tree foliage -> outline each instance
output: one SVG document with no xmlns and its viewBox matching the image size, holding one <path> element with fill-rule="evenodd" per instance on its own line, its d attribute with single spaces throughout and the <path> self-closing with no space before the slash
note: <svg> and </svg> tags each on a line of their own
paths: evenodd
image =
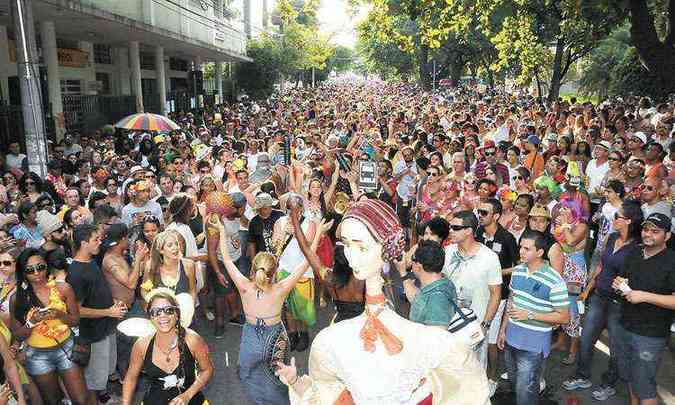
<svg viewBox="0 0 675 405">
<path fill-rule="evenodd" d="M 658 85 L 658 81 L 654 74 L 647 70 L 639 58 L 636 48 L 631 45 L 630 33 L 628 25 L 623 25 L 615 30 L 608 38 L 602 41 L 592 52 L 582 65 L 580 88 L 582 95 L 597 95 L 599 99 L 623 96 L 631 94 L 638 95 L 648 95 L 656 99 L 666 98 L 668 94 L 662 87 Z"/>
<path fill-rule="evenodd" d="M 242 89 L 252 96 L 257 97 L 263 97 L 271 93 L 274 88 L 274 84 L 284 79 L 296 80 L 307 77 L 307 73 L 314 69 L 321 72 L 326 69 L 328 60 L 334 53 L 334 48 L 329 42 L 327 37 L 319 31 L 317 16 L 320 0 L 279 0 L 274 14 L 279 22 L 278 32 L 272 33 L 264 33 L 248 42 L 247 54 L 254 62 L 241 64 L 237 76 Z"/>
</svg>

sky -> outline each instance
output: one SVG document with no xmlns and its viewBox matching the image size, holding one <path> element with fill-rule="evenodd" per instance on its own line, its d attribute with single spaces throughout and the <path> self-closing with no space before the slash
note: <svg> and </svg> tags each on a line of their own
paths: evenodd
<svg viewBox="0 0 675 405">
<path fill-rule="evenodd" d="M 354 47 L 357 37 L 356 26 L 361 19 L 365 17 L 366 11 L 361 9 L 352 19 L 347 13 L 347 0 L 322 0 L 318 14 L 318 18 L 320 23 L 321 31 L 329 35 L 333 44 L 346 46 L 352 48 Z"/>
<path fill-rule="evenodd" d="M 321 0 L 318 16 L 321 31 L 330 37 L 331 43 L 354 48 L 357 39 L 356 26 L 361 19 L 366 17 L 367 9 L 363 8 L 359 9 L 356 16 L 350 17 L 347 12 L 347 0 Z M 252 8 L 252 23 L 254 27 L 254 31 L 258 31 L 262 30 L 262 0 L 251 0 Z M 243 10 L 243 0 L 232 0 L 233 7 Z M 268 0 L 267 3 L 270 14 L 276 5 L 276 0 Z"/>
</svg>

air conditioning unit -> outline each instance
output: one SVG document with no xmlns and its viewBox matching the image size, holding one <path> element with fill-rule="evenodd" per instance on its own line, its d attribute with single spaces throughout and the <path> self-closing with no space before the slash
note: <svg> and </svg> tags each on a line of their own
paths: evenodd
<svg viewBox="0 0 675 405">
<path fill-rule="evenodd" d="M 99 92 L 103 90 L 103 82 L 99 81 L 91 81 L 87 83 L 87 88 L 88 92 Z"/>
</svg>

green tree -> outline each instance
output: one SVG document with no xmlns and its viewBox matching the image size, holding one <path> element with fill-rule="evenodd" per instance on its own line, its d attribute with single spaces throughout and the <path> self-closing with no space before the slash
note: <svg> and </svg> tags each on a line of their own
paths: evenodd
<svg viewBox="0 0 675 405">
<path fill-rule="evenodd" d="M 609 97 L 624 96 L 628 94 L 651 96 L 655 99 L 665 99 L 668 95 L 668 90 L 659 85 L 658 79 L 653 73 L 646 69 L 644 65 L 640 60 L 637 49 L 632 45 L 629 25 L 625 24 L 614 31 L 607 39 L 602 41 L 583 63 L 581 72 L 580 89 L 582 94 L 589 95 L 597 95 L 599 99 L 605 99 Z"/>
<path fill-rule="evenodd" d="M 329 73 L 333 71 L 337 73 L 345 72 L 349 70 L 354 62 L 356 57 L 354 50 L 346 46 L 338 45 L 333 50 L 332 55 L 328 58 L 327 63 L 326 69 Z"/>
<path fill-rule="evenodd" d="M 239 85 L 248 95 L 254 98 L 264 98 L 270 95 L 274 90 L 274 85 L 281 77 L 282 72 L 288 70 L 287 66 L 290 62 L 280 46 L 278 40 L 265 34 L 260 37 L 249 41 L 247 48 L 247 55 L 254 61 L 239 64 L 236 73 L 236 78 Z"/>
</svg>

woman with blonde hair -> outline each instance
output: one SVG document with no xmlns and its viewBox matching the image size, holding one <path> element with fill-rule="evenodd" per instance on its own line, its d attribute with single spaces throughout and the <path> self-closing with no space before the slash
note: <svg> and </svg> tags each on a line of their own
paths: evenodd
<svg viewBox="0 0 675 405">
<path fill-rule="evenodd" d="M 233 281 L 241 296 L 246 323 L 243 327 L 239 356 L 239 376 L 250 401 L 258 405 L 269 404 L 289 404 L 288 389 L 275 374 L 278 362 L 287 362 L 289 355 L 289 340 L 281 316 L 282 305 L 308 267 L 308 263 L 305 259 L 289 276 L 277 282 L 276 277 L 278 264 L 275 256 L 267 252 L 259 252 L 252 261 L 250 280 L 241 274 L 231 259 L 225 241 L 227 240 L 224 227 L 217 216 L 213 216 L 210 223 L 220 231 L 220 247 L 227 272 Z M 314 237 L 311 248 L 316 251 L 320 238 L 332 225 L 332 220 L 329 224 L 322 220 Z M 301 216 L 301 208 L 294 204 L 291 215 Z"/>
<path fill-rule="evenodd" d="M 155 238 L 151 250 L 151 258 L 144 274 L 143 282 L 141 286 L 144 294 L 153 289 L 159 287 L 165 287 L 171 289 L 175 294 L 188 293 L 193 297 L 195 303 L 197 300 L 197 292 L 195 274 L 195 263 L 191 260 L 187 259 L 183 257 L 184 248 L 185 243 L 181 234 L 174 230 L 168 230 L 158 234 Z"/>
</svg>

